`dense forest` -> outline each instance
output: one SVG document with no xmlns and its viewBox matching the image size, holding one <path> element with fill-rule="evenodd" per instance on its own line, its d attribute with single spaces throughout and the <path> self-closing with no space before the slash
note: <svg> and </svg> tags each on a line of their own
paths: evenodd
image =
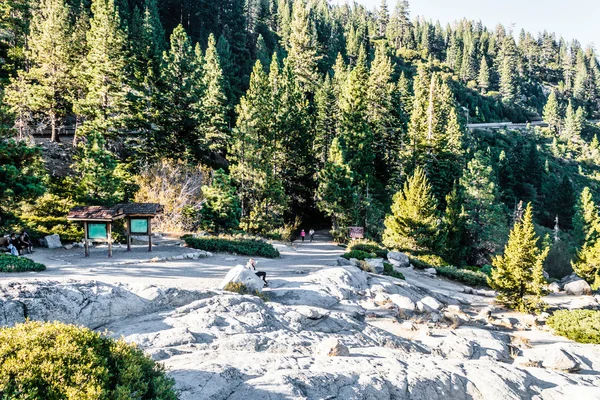
<svg viewBox="0 0 600 400">
<path fill-rule="evenodd" d="M 411 19 L 407 0 L 369 10 L 357 3 L 335 6 L 320 0 L 7 0 L 0 3 L 0 159 L 0 209 L 4 230 L 25 227 L 39 234 L 54 232 L 76 239 L 79 232 L 63 220 L 67 209 L 76 204 L 113 204 L 129 200 L 162 202 L 168 211 L 162 228 L 177 231 L 250 232 L 269 237 L 288 236 L 302 224 L 329 224 L 335 237 L 344 241 L 348 226 L 364 226 L 369 237 L 393 247 L 436 254 L 457 265 L 484 265 L 503 249 L 511 226 L 522 212 L 521 202 L 532 203 L 537 232 L 550 235 L 554 244 L 546 263 L 557 274 L 565 274 L 577 249 L 594 248 L 600 224 L 593 198 L 598 198 L 600 147 L 593 120 L 600 117 L 600 69 L 595 51 L 548 33 L 514 32 L 501 25 L 491 29 L 476 21 L 461 20 L 446 26 L 422 19 Z M 46 148 L 67 149 L 72 155 L 66 174 L 44 166 L 41 150 L 32 143 L 41 133 L 52 137 Z M 549 127 L 500 132 L 466 129 L 467 122 L 525 122 L 544 119 Z"/>
</svg>

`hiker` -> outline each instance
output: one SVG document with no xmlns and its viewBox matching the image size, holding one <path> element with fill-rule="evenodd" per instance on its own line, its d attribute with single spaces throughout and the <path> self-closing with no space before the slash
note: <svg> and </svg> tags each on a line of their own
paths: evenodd
<svg viewBox="0 0 600 400">
<path fill-rule="evenodd" d="M 246 265 L 246 268 L 253 271 L 256 271 L 256 267 L 255 267 L 257 262 L 253 259 L 251 257 Z M 268 283 L 266 280 L 266 272 L 262 271 L 258 271 L 254 273 L 263 280 L 265 288 L 266 287 L 268 287 Z"/>
<path fill-rule="evenodd" d="M 21 253 L 22 246 L 20 242 L 14 233 L 12 233 L 9 237 L 9 243 L 7 248 L 8 248 L 13 256 L 20 256 L 20 251 Z"/>
<path fill-rule="evenodd" d="M 302 229 L 300 234 L 302 241 L 303 242 L 304 242 L 306 234 L 304 230 L 305 229 Z"/>
<path fill-rule="evenodd" d="M 20 241 L 23 248 L 23 249 L 27 250 L 28 253 L 31 254 L 33 253 L 33 244 L 27 232 L 26 231 L 22 231 L 21 235 L 19 237 L 19 241 Z"/>
<path fill-rule="evenodd" d="M 310 240 L 310 242 L 313 242 L 314 238 L 315 231 L 312 228 L 309 232 Z"/>
</svg>

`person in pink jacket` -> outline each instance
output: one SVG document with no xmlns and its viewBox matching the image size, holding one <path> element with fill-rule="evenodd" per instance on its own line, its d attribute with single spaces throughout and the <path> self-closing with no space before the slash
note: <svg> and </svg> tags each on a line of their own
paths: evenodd
<svg viewBox="0 0 600 400">
<path fill-rule="evenodd" d="M 302 241 L 303 243 L 306 235 L 306 234 L 304 230 L 305 229 L 302 229 L 300 234 Z"/>
</svg>

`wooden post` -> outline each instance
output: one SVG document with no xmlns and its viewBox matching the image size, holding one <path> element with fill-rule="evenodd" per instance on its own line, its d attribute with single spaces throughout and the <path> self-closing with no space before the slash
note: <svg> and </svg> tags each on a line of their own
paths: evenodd
<svg viewBox="0 0 600 400">
<path fill-rule="evenodd" d="M 127 251 L 131 251 L 131 218 L 127 217 Z"/>
<path fill-rule="evenodd" d="M 86 222 L 84 222 L 84 241 L 85 257 L 89 257 L 89 252 L 88 233 L 88 223 Z"/>
<path fill-rule="evenodd" d="M 108 257 L 111 258 L 112 256 L 112 222 L 108 222 L 107 224 L 107 228 L 108 246 Z"/>
<path fill-rule="evenodd" d="M 151 252 L 152 252 L 152 234 L 151 223 L 151 219 L 149 216 L 148 221 L 148 228 L 149 242 L 149 246 L 148 251 Z"/>
</svg>

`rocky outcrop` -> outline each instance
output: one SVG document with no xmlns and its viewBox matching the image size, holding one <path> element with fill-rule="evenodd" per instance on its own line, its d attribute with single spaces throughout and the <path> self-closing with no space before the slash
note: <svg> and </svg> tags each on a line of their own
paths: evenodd
<svg viewBox="0 0 600 400">
<path fill-rule="evenodd" d="M 581 279 L 576 279 L 578 280 L 573 280 L 569 282 L 564 285 L 564 289 L 567 294 L 580 296 L 581 295 L 589 295 L 593 293 L 590 286 L 585 280 Z"/>
<path fill-rule="evenodd" d="M 388 252 L 387 257 L 390 263 L 396 267 L 401 268 L 407 268 L 410 266 L 410 262 L 409 258 L 406 254 L 399 252 Z"/>
<path fill-rule="evenodd" d="M 106 329 L 114 335 L 136 343 L 155 359 L 161 361 L 174 379 L 182 400 L 203 399 L 392 399 L 564 399 L 574 387 L 588 400 L 600 388 L 600 349 L 592 345 L 563 344 L 518 350 L 508 334 L 485 328 L 486 322 L 451 328 L 439 318 L 469 321 L 467 305 L 461 306 L 458 300 L 397 280 L 368 274 L 353 266 L 339 266 L 320 270 L 268 290 L 271 301 L 265 302 L 258 297 L 219 291 L 185 291 L 153 287 L 132 287 L 86 282 L 19 284 L 0 284 L 1 323 L 16 323 L 26 318 L 61 320 Z M 513 362 L 513 357 L 518 351 L 523 354 Z"/>
</svg>

